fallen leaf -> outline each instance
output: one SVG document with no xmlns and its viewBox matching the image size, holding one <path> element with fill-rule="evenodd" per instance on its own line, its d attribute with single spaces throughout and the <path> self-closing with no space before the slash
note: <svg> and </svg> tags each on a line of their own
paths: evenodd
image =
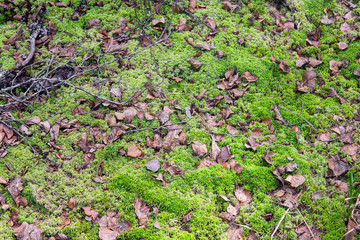
<svg viewBox="0 0 360 240">
<path fill-rule="evenodd" d="M 227 146 L 223 146 L 225 147 L 222 147 L 219 154 L 217 158 L 217 162 L 219 163 L 223 163 L 234 157 L 233 154 L 232 156 L 229 150 L 229 147 Z"/>
<path fill-rule="evenodd" d="M 241 204 L 241 205 L 250 204 L 252 198 L 249 192 L 246 190 L 242 188 L 235 188 L 234 192 L 235 196 L 237 199 Z"/>
<path fill-rule="evenodd" d="M 332 171 L 336 177 L 337 177 L 343 174 L 349 170 L 350 170 L 350 167 L 346 159 L 340 159 L 340 157 L 339 156 L 335 156 L 329 155 L 328 160 L 328 165 L 329 167 Z"/>
<path fill-rule="evenodd" d="M 338 45 L 340 50 L 345 50 L 348 46 L 346 42 L 339 42 Z"/>
<path fill-rule="evenodd" d="M 184 79 L 182 79 L 178 77 L 173 77 L 171 78 L 177 82 L 179 82 L 183 80 Z"/>
<path fill-rule="evenodd" d="M 333 19 L 332 21 L 328 16 L 329 15 L 324 15 L 322 19 L 320 20 L 323 24 L 328 25 L 332 23 L 333 23 Z"/>
<path fill-rule="evenodd" d="M 182 222 L 185 223 L 190 221 L 192 217 L 193 213 L 191 210 L 190 212 L 189 212 L 182 217 L 181 218 Z"/>
<path fill-rule="evenodd" d="M 350 30 L 352 30 L 350 25 L 346 22 L 345 22 L 341 24 L 340 27 L 340 31 L 342 31 L 344 35 L 346 35 L 352 31 Z"/>
<path fill-rule="evenodd" d="M 91 207 L 83 207 L 83 208 L 85 215 L 88 215 L 86 216 L 91 217 L 91 219 L 93 222 L 96 218 L 97 220 L 98 212 L 95 212 L 97 211 L 91 209 Z"/>
<path fill-rule="evenodd" d="M 257 76 L 252 74 L 249 72 L 245 72 L 240 76 L 243 78 L 244 78 L 249 82 L 254 82 L 258 80 L 258 77 Z"/>
<path fill-rule="evenodd" d="M 159 24 L 164 24 L 165 22 L 165 21 L 164 17 L 160 17 L 162 18 L 152 20 L 152 24 L 153 28 L 155 26 L 161 25 Z"/>
<path fill-rule="evenodd" d="M 195 140 L 192 144 L 192 148 L 196 155 L 201 157 L 202 156 L 206 154 L 207 153 L 207 149 L 206 144 L 201 143 L 196 141 Z"/>
<path fill-rule="evenodd" d="M 23 183 L 21 178 L 17 178 L 11 181 L 10 182 L 8 186 L 8 190 L 14 200 L 18 197 L 23 189 Z"/>
<path fill-rule="evenodd" d="M 304 176 L 300 175 L 289 175 L 285 180 L 289 182 L 290 183 L 292 187 L 298 187 L 304 183 L 306 179 L 305 178 Z"/>
<path fill-rule="evenodd" d="M 189 6 L 188 7 L 189 11 L 193 13 L 197 5 L 196 0 L 189 0 Z"/>
<path fill-rule="evenodd" d="M 348 153 L 352 156 L 356 154 L 359 148 L 359 146 L 354 144 L 346 144 L 341 148 L 340 152 L 344 152 Z"/>
<path fill-rule="evenodd" d="M 42 240 L 43 238 L 43 230 L 39 229 L 39 227 L 34 224 L 28 224 L 28 223 L 24 221 L 20 226 L 16 227 L 14 227 L 14 234 L 17 238 L 17 240 Z"/>
<path fill-rule="evenodd" d="M 54 141 L 52 142 L 56 141 L 56 138 L 57 140 L 59 134 L 60 126 L 58 123 L 56 123 L 51 127 L 50 132 L 50 137 L 51 141 Z"/>
<path fill-rule="evenodd" d="M 207 24 L 208 22 L 210 26 L 214 29 L 218 28 L 217 27 L 217 26 L 213 18 L 211 17 L 207 17 L 206 20 Z"/>
<path fill-rule="evenodd" d="M 154 223 L 154 227 L 160 230 L 161 230 L 161 227 L 158 221 L 155 221 Z"/>
<path fill-rule="evenodd" d="M 86 27 L 86 29 L 90 29 L 94 27 L 100 28 L 101 26 L 100 20 L 96 18 L 91 18 L 88 23 Z"/>
<path fill-rule="evenodd" d="M 40 117 L 35 116 L 37 117 L 32 117 L 26 120 L 26 124 L 28 125 L 39 124 L 41 121 Z"/>
<path fill-rule="evenodd" d="M 141 226 L 147 226 L 147 224 L 146 223 L 149 218 L 149 216 L 150 208 L 143 202 L 142 202 L 140 198 L 136 198 L 132 204 L 135 210 L 135 213 L 138 219 L 140 227 Z"/>
<path fill-rule="evenodd" d="M 70 209 L 74 209 L 76 205 L 76 203 L 75 199 L 71 198 L 70 199 L 68 202 L 68 206 Z"/>
<path fill-rule="evenodd" d="M 160 161 L 158 159 L 155 159 L 151 160 L 146 164 L 145 165 L 147 169 L 153 172 L 157 172 L 160 168 Z"/>
<path fill-rule="evenodd" d="M 5 178 L 1 177 L 0 178 L 0 184 L 8 185 L 6 184 L 8 184 Z"/>
<path fill-rule="evenodd" d="M 128 147 L 127 156 L 135 158 L 140 157 L 142 155 L 142 151 L 137 148 L 136 145 L 131 145 Z"/>
<path fill-rule="evenodd" d="M 187 20 L 185 18 L 181 17 L 179 19 L 179 25 L 176 26 L 177 31 L 182 32 L 186 31 L 190 31 L 192 29 L 187 25 L 186 21 L 187 23 Z"/>
<path fill-rule="evenodd" d="M 193 68 L 198 69 L 205 63 L 203 63 L 197 60 L 194 60 L 192 56 L 191 58 L 188 58 L 187 61 Z"/>
</svg>

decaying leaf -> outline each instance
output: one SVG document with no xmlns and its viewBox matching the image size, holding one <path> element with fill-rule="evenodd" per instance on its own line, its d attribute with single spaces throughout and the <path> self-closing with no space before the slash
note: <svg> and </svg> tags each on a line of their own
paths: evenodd
<svg viewBox="0 0 360 240">
<path fill-rule="evenodd" d="M 290 183 L 292 187 L 298 187 L 304 183 L 306 179 L 305 178 L 304 176 L 300 175 L 289 175 L 285 180 L 289 182 Z"/>
<path fill-rule="evenodd" d="M 150 207 L 147 206 L 140 198 L 136 198 L 132 204 L 135 210 L 135 213 L 138 219 L 140 227 L 141 226 L 147 226 L 147 220 L 149 219 Z"/>
<path fill-rule="evenodd" d="M 236 198 L 240 203 L 241 205 L 250 204 L 252 198 L 249 192 L 246 190 L 242 188 L 235 188 L 234 193 Z"/>
<path fill-rule="evenodd" d="M 115 240 L 119 234 L 121 234 L 128 230 L 132 227 L 130 222 L 126 221 L 122 222 L 119 222 L 114 211 L 108 211 L 104 216 L 99 219 L 98 218 L 99 230 L 99 239 L 102 240 Z"/>
<path fill-rule="evenodd" d="M 43 230 L 39 229 L 39 228 L 37 225 L 33 224 L 28 224 L 27 222 L 23 222 L 20 226 L 14 228 L 14 234 L 17 238 L 17 240 L 42 240 L 43 238 Z"/>
<path fill-rule="evenodd" d="M 95 221 L 93 220 L 97 219 L 98 214 L 99 213 L 94 210 L 90 208 L 92 207 L 87 206 L 89 207 L 83 207 L 84 212 L 86 216 L 90 217 L 90 218 L 86 220 L 91 221 Z"/>
<path fill-rule="evenodd" d="M 71 198 L 70 199 L 68 202 L 68 206 L 70 209 L 74 209 L 76 205 L 76 203 L 75 199 Z"/>
<path fill-rule="evenodd" d="M 329 155 L 328 160 L 328 165 L 331 170 L 332 170 L 333 174 L 337 177 L 343 174 L 349 170 L 350 170 L 350 168 L 349 164 L 346 159 L 340 159 L 340 157 L 339 156 L 335 156 Z"/>
<path fill-rule="evenodd" d="M 207 149 L 206 144 L 201 143 L 196 141 L 195 140 L 192 144 L 192 148 L 196 155 L 202 157 L 200 156 L 204 156 L 207 152 Z"/>
<path fill-rule="evenodd" d="M 187 59 L 187 61 L 193 68 L 198 69 L 205 63 L 203 63 L 197 60 L 194 60 L 192 56 L 191 58 Z"/>
</svg>

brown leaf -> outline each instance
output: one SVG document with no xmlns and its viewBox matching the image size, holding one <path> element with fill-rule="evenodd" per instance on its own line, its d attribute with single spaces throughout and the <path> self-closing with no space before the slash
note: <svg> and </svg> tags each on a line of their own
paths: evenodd
<svg viewBox="0 0 360 240">
<path fill-rule="evenodd" d="M 338 73 L 339 72 L 339 68 L 343 65 L 343 63 L 339 61 L 331 60 L 330 63 L 330 67 L 329 67 L 331 71 L 331 74 L 334 75 Z"/>
<path fill-rule="evenodd" d="M 335 156 L 329 155 L 328 160 L 328 165 L 329 167 L 337 178 L 339 176 L 341 175 L 351 169 L 346 159 L 340 159 L 340 157 L 339 156 Z"/>
<path fill-rule="evenodd" d="M 37 117 L 32 117 L 26 120 L 26 124 L 28 125 L 39 124 L 41 121 L 40 117 L 35 116 Z"/>
<path fill-rule="evenodd" d="M 271 151 L 267 152 L 266 152 L 262 158 L 264 160 L 269 164 L 271 165 L 272 164 L 271 159 L 271 157 L 275 155 L 275 153 Z"/>
<path fill-rule="evenodd" d="M 223 9 L 227 11 L 230 11 L 232 14 L 233 12 L 238 6 L 237 5 L 230 3 L 232 2 L 228 0 L 224 0 L 226 1 L 223 1 Z"/>
<path fill-rule="evenodd" d="M 188 58 L 187 61 L 193 68 L 198 69 L 205 63 L 203 63 L 197 60 L 194 60 L 192 56 L 191 58 Z"/>
<path fill-rule="evenodd" d="M 195 43 L 191 44 L 193 47 L 200 48 L 200 50 L 205 50 L 210 51 L 213 47 L 214 49 L 214 45 L 212 44 L 198 43 Z"/>
<path fill-rule="evenodd" d="M 43 127 L 43 129 L 45 133 L 49 133 L 50 129 L 51 126 L 49 121 L 43 121 L 45 122 L 40 122 L 39 125 L 42 129 Z"/>
<path fill-rule="evenodd" d="M 280 112 L 281 111 L 279 111 L 277 106 L 271 106 L 271 110 L 274 112 L 276 120 L 278 120 L 280 124 L 286 123 L 285 122 L 285 121 L 282 116 Z"/>
<path fill-rule="evenodd" d="M 227 146 L 223 146 L 225 147 L 222 147 L 217 159 L 218 164 L 219 163 L 223 163 L 229 160 L 230 158 L 231 160 L 234 156 L 230 154 L 229 147 Z"/>
<path fill-rule="evenodd" d="M 190 212 L 189 212 L 182 217 L 181 218 L 182 222 L 185 223 L 190 221 L 192 217 L 193 213 L 191 210 Z"/>
<path fill-rule="evenodd" d="M 182 32 L 186 31 L 190 31 L 191 29 L 187 24 L 186 22 L 188 21 L 184 18 L 180 17 L 179 20 L 179 25 L 176 26 L 177 31 Z"/>
<path fill-rule="evenodd" d="M 352 31 L 350 30 L 352 30 L 350 25 L 346 22 L 345 22 L 341 24 L 340 27 L 340 31 L 342 31 L 344 35 L 346 35 Z"/>
<path fill-rule="evenodd" d="M 320 39 L 321 35 L 321 28 L 319 27 L 317 27 L 314 32 L 309 34 L 308 36 L 308 40 L 309 39 L 312 41 L 318 41 Z"/>
<path fill-rule="evenodd" d="M 329 15 L 324 15 L 322 19 L 320 20 L 323 24 L 328 25 L 332 23 L 333 23 L 333 19 L 332 21 L 328 16 Z"/>
<path fill-rule="evenodd" d="M 317 138 L 319 140 L 317 141 L 324 142 L 329 142 L 330 138 L 330 133 L 328 132 L 324 133 L 320 133 Z"/>
<path fill-rule="evenodd" d="M 202 157 L 200 156 L 205 156 L 203 155 L 207 154 L 207 149 L 206 144 L 201 143 L 196 141 L 195 140 L 192 144 L 192 148 L 196 155 Z"/>
<path fill-rule="evenodd" d="M 227 127 L 227 131 L 232 135 L 236 135 L 239 131 L 239 130 L 230 124 L 228 124 Z"/>
<path fill-rule="evenodd" d="M 14 200 L 18 197 L 23 189 L 23 183 L 21 178 L 16 178 L 10 182 L 8 186 L 8 190 Z"/>
<path fill-rule="evenodd" d="M 68 202 L 68 206 L 70 209 L 74 209 L 76 205 L 76 203 L 75 199 L 71 198 L 70 199 Z"/>
<path fill-rule="evenodd" d="M 310 68 L 306 68 L 306 70 L 303 76 L 302 75 L 303 85 L 308 87 L 311 93 L 312 92 L 315 90 L 316 84 L 316 77 L 317 75 L 314 69 L 315 68 L 309 67 Z"/>
<path fill-rule="evenodd" d="M 90 216 L 93 221 L 96 219 L 97 219 L 98 213 L 99 212 L 95 212 L 97 211 L 91 209 L 91 207 L 83 207 L 83 208 L 85 215 L 87 215 L 89 218 Z"/>
<path fill-rule="evenodd" d="M 208 22 L 210 26 L 214 29 L 218 28 L 217 27 L 217 26 L 213 18 L 211 17 L 207 17 L 206 20 L 207 24 Z"/>
<path fill-rule="evenodd" d="M 281 71 L 281 72 L 286 73 L 290 72 L 289 71 L 289 64 L 283 60 L 281 58 L 279 61 L 279 66 L 278 66 Z"/>
<path fill-rule="evenodd" d="M 196 0 L 189 0 L 189 8 L 188 6 L 189 11 L 193 13 L 197 5 Z"/>
<path fill-rule="evenodd" d="M 257 146 L 261 145 L 257 142 L 256 141 L 253 137 L 250 137 L 246 139 L 245 146 L 246 148 L 250 148 L 254 151 L 256 151 Z"/>
<path fill-rule="evenodd" d="M 228 91 L 231 97 L 231 98 L 236 99 L 243 96 L 250 87 L 249 84 L 248 86 L 242 89 L 233 89 Z"/>
<path fill-rule="evenodd" d="M 145 165 L 147 169 L 153 172 L 157 172 L 160 168 L 160 161 L 158 159 L 155 159 L 151 160 L 146 164 Z"/>
<path fill-rule="evenodd" d="M 90 29 L 94 27 L 100 28 L 101 26 L 100 20 L 96 18 L 91 18 L 88 23 L 86 27 L 86 29 Z"/>
<path fill-rule="evenodd" d="M 127 156 L 135 158 L 140 157 L 142 155 L 142 151 L 135 146 L 137 145 L 131 145 L 128 147 Z"/>
<path fill-rule="evenodd" d="M 50 132 L 50 137 L 51 141 L 54 141 L 52 142 L 56 141 L 56 138 L 57 140 L 59 134 L 60 126 L 58 123 L 56 123 L 51 127 Z"/>
<path fill-rule="evenodd" d="M 231 215 L 234 216 L 238 215 L 239 212 L 237 208 L 231 204 L 229 204 L 227 208 L 227 212 Z"/>
<path fill-rule="evenodd" d="M 103 49 L 104 53 L 120 53 L 124 52 L 127 46 L 127 44 L 123 43 L 119 44 L 112 36 L 111 38 L 107 38 L 103 40 L 102 47 L 102 51 Z"/>
<path fill-rule="evenodd" d="M 15 35 L 11 37 L 5 41 L 5 44 L 10 45 L 16 44 L 14 43 L 21 38 L 23 31 L 21 27 L 19 27 Z"/>
<path fill-rule="evenodd" d="M 315 67 L 316 67 L 324 62 L 321 62 L 323 61 L 318 60 L 315 58 L 309 58 L 308 65 L 314 68 Z"/>
<path fill-rule="evenodd" d="M 345 50 L 348 46 L 346 42 L 339 42 L 338 45 L 340 50 Z"/>
<path fill-rule="evenodd" d="M 359 148 L 359 146 L 354 144 L 346 144 L 341 148 L 340 152 L 344 152 L 348 153 L 352 156 L 356 154 Z"/>
<path fill-rule="evenodd" d="M 274 127 L 272 123 L 272 119 L 270 118 L 266 118 L 262 119 L 261 123 L 265 124 L 267 126 L 271 133 L 275 132 L 274 131 Z"/>
<path fill-rule="evenodd" d="M 296 67 L 301 67 L 308 63 L 309 60 L 307 59 L 309 58 L 301 57 L 300 58 L 296 60 Z"/>
<path fill-rule="evenodd" d="M 149 207 L 143 202 L 142 202 L 140 198 L 136 198 L 132 204 L 135 210 L 135 213 L 138 219 L 140 227 L 141 226 L 145 226 L 146 228 L 147 224 L 146 223 L 149 218 L 150 207 Z"/>
<path fill-rule="evenodd" d="M 126 120 L 130 122 L 131 120 L 132 122 L 133 118 L 137 115 L 137 111 L 134 107 L 130 107 L 126 109 L 123 113 L 125 117 Z"/>
<path fill-rule="evenodd" d="M 245 72 L 240 76 L 243 78 L 244 78 L 249 82 L 254 82 L 258 80 L 258 77 L 257 76 L 252 74 L 249 72 Z"/>
<path fill-rule="evenodd" d="M 43 230 L 39 229 L 39 227 L 34 224 L 28 224 L 27 222 L 23 222 L 20 226 L 16 227 L 14 227 L 14 234 L 17 238 L 17 240 L 42 240 L 43 238 Z"/>
<path fill-rule="evenodd" d="M 162 18 L 152 20 L 152 24 L 153 28 L 155 26 L 161 25 L 159 24 L 164 24 L 165 22 L 165 21 L 164 17 L 160 17 Z"/>
<path fill-rule="evenodd" d="M 177 82 L 179 82 L 183 80 L 184 79 L 182 79 L 178 77 L 173 77 L 171 78 Z"/>
<path fill-rule="evenodd" d="M 8 185 L 6 184 L 8 184 L 5 178 L 1 177 L 0 178 L 0 184 Z"/>
<path fill-rule="evenodd" d="M 345 193 L 349 190 L 348 184 L 345 182 L 339 181 L 341 180 L 337 180 L 336 179 L 335 184 L 336 189 Z"/>
<path fill-rule="evenodd" d="M 290 183 L 292 187 L 298 187 L 304 183 L 306 179 L 301 175 L 289 175 L 285 180 L 289 182 Z"/>
<path fill-rule="evenodd" d="M 235 196 L 242 206 L 243 205 L 250 204 L 252 198 L 249 192 L 246 190 L 242 188 L 235 188 L 234 192 Z"/>
<path fill-rule="evenodd" d="M 163 164 L 164 170 L 164 171 L 168 172 L 172 175 L 180 175 L 182 178 L 184 175 L 184 170 L 180 169 L 179 167 L 174 164 L 174 162 L 170 161 L 172 162 L 167 162 Z"/>
</svg>

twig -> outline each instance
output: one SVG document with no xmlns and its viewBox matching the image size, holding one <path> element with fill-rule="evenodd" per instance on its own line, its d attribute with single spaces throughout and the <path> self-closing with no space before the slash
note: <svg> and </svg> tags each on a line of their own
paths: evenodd
<svg viewBox="0 0 360 240">
<path fill-rule="evenodd" d="M 346 0 L 342 0 L 344 4 L 350 8 L 354 9 L 357 8 L 357 5 L 350 2 L 351 1 Z"/>
<path fill-rule="evenodd" d="M 272 240 L 280 225 L 290 209 L 289 207 L 283 215 L 276 227 L 274 231 L 271 236 L 271 240 Z"/>
<path fill-rule="evenodd" d="M 298 208 L 297 210 L 298 212 L 301 216 L 305 223 L 307 227 L 310 232 L 310 233 L 314 240 L 315 238 L 315 237 L 312 231 L 304 217 L 299 210 Z"/>
<path fill-rule="evenodd" d="M 280 106 L 278 106 L 278 107 L 291 113 L 301 118 L 313 128 L 313 130 L 317 131 L 313 125 L 301 115 L 294 112 L 284 107 Z"/>
<path fill-rule="evenodd" d="M 258 231 L 249 227 L 245 225 L 234 223 L 236 225 L 240 227 L 243 227 L 255 232 L 259 232 Z"/>
<path fill-rule="evenodd" d="M 17 64 L 13 69 L 13 70 L 22 68 L 23 67 L 27 65 L 31 60 L 34 56 L 36 48 L 35 45 L 36 38 L 34 37 L 30 39 L 30 50 L 29 54 L 26 59 L 22 62 Z"/>
</svg>

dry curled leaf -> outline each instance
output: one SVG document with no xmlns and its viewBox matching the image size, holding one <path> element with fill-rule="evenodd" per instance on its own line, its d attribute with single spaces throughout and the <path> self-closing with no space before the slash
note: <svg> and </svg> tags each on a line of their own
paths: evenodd
<svg viewBox="0 0 360 240">
<path fill-rule="evenodd" d="M 147 222 L 148 218 L 149 220 L 150 207 L 147 206 L 140 198 L 136 198 L 132 204 L 135 210 L 135 213 L 138 219 L 140 227 L 141 226 L 147 226 L 146 222 Z"/>
<path fill-rule="evenodd" d="M 343 174 L 349 170 L 350 170 L 350 167 L 346 159 L 340 159 L 340 157 L 339 156 L 335 156 L 329 155 L 328 160 L 328 165 L 331 170 L 332 170 L 333 174 L 337 177 Z"/>
<path fill-rule="evenodd" d="M 205 63 L 203 63 L 197 60 L 194 60 L 192 56 L 191 58 L 187 59 L 187 61 L 193 68 L 198 69 Z"/>
<path fill-rule="evenodd" d="M 207 149 L 206 144 L 201 143 L 196 141 L 194 141 L 192 145 L 192 148 L 196 155 L 202 157 L 200 156 L 204 156 L 207 152 Z"/>
<path fill-rule="evenodd" d="M 305 178 L 304 176 L 300 175 L 289 175 L 285 180 L 289 182 L 290 183 L 292 187 L 298 187 L 304 183 L 306 179 Z"/>
<path fill-rule="evenodd" d="M 157 172 L 160 168 L 160 161 L 158 159 L 155 159 L 151 160 L 146 164 L 145 165 L 148 170 L 153 172 Z"/>
</svg>

